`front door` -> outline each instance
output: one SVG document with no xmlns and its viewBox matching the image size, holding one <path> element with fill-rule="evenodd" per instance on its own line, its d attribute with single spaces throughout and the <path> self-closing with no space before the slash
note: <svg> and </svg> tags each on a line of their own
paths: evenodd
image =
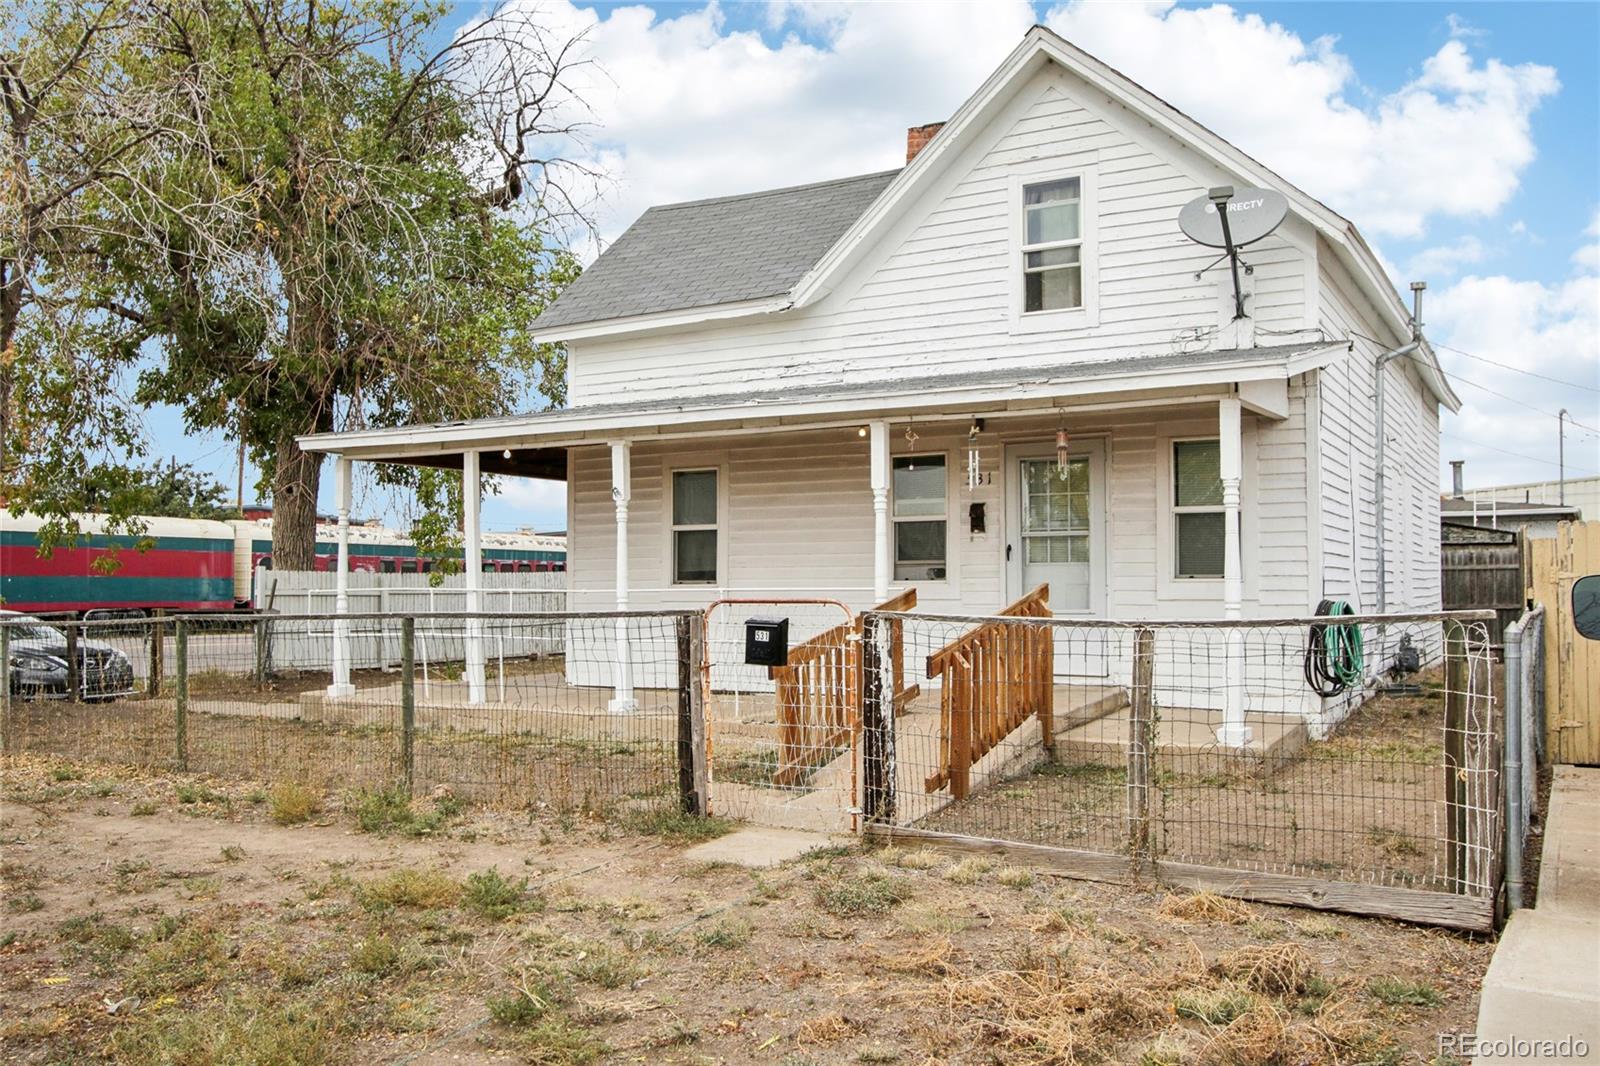
<svg viewBox="0 0 1600 1066">
<path fill-rule="evenodd" d="M 1105 602 L 1103 450 L 1097 440 L 1073 446 L 1062 469 L 1053 449 L 1011 449 L 1009 468 L 1007 543 L 1010 600 L 1043 583 L 1049 583 L 1051 611 L 1059 615 L 1103 615 Z"/>
</svg>

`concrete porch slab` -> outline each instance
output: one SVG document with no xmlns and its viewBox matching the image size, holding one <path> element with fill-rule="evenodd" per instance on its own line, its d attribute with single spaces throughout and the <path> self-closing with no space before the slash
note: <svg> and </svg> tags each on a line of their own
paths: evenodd
<svg viewBox="0 0 1600 1066">
<path fill-rule="evenodd" d="M 1217 773 L 1239 769 L 1241 758 L 1253 761 L 1252 769 L 1270 770 L 1300 751 L 1309 739 L 1304 721 L 1298 717 L 1255 713 L 1245 715 L 1253 737 L 1248 744 L 1238 748 L 1222 746 L 1216 738 L 1223 719 L 1219 710 L 1160 707 L 1156 732 L 1156 764 L 1159 769 L 1182 773 Z M 1057 760 L 1068 764 L 1103 763 L 1119 765 L 1126 760 L 1131 726 L 1131 711 L 1127 706 L 1071 729 L 1057 739 Z"/>
</svg>

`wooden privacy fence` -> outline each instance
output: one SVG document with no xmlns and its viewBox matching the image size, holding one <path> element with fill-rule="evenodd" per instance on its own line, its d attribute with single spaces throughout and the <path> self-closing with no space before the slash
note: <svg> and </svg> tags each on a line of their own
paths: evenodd
<svg viewBox="0 0 1600 1066">
<path fill-rule="evenodd" d="M 925 790 L 933 793 L 948 784 L 955 799 L 965 799 L 970 792 L 970 768 L 1031 717 L 1038 716 L 1044 749 L 1054 751 L 1053 700 L 1054 647 L 1049 626 L 1017 625 L 994 621 L 980 625 L 927 657 L 926 676 L 941 678 L 939 763 L 925 781 Z M 1000 612 L 1002 617 L 1050 618 L 1048 585 L 1041 585 Z"/>
<path fill-rule="evenodd" d="M 1547 751 L 1552 764 L 1600 765 L 1600 641 L 1587 640 L 1578 634 L 1574 625 L 1572 595 L 1577 578 L 1600 573 L 1600 521 L 1560 523 L 1554 538 L 1531 541 L 1529 584 L 1529 598 L 1545 606 L 1545 691 Z"/>
<path fill-rule="evenodd" d="M 811 769 L 832 759 L 841 749 L 851 744 L 859 727 L 861 619 L 859 615 L 809 639 L 789 651 L 787 665 L 769 669 L 774 683 L 780 760 L 773 784 L 786 787 L 798 784 Z M 902 707 L 920 692 L 919 686 L 904 686 L 903 624 L 897 620 L 890 625 L 892 672 L 896 707 Z M 914 588 L 885 602 L 873 610 L 901 612 L 916 608 L 917 598 Z"/>
<path fill-rule="evenodd" d="M 1474 527 L 1470 532 L 1462 530 L 1462 535 L 1478 538 L 1470 541 L 1445 541 L 1441 546 L 1441 573 L 1442 605 L 1445 610 L 1494 610 L 1497 618 L 1491 627 L 1490 640 L 1497 647 L 1503 645 L 1504 629 L 1521 616 L 1525 606 L 1524 540 L 1517 531 L 1479 530 Z"/>
</svg>

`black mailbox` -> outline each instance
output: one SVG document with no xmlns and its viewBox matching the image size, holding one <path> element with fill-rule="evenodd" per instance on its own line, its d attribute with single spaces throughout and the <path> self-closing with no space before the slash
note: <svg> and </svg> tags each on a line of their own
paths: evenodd
<svg viewBox="0 0 1600 1066">
<path fill-rule="evenodd" d="M 787 665 L 788 639 L 788 619 L 752 618 L 746 620 L 745 647 L 745 664 L 770 667 Z"/>
</svg>

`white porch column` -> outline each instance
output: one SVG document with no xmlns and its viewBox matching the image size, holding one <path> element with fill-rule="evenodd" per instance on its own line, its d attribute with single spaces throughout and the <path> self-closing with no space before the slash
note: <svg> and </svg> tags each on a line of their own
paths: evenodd
<svg viewBox="0 0 1600 1066">
<path fill-rule="evenodd" d="M 891 466 L 888 422 L 879 420 L 870 423 L 870 481 L 873 500 L 874 524 L 874 604 L 883 603 L 888 599 L 892 571 L 888 505 Z"/>
<path fill-rule="evenodd" d="M 325 692 L 330 699 L 352 696 L 355 690 L 351 680 L 351 663 L 349 622 L 344 616 L 349 613 L 349 521 L 352 495 L 351 474 L 351 460 L 341 454 L 335 460 L 335 490 L 338 521 L 338 543 L 335 585 L 336 592 L 332 655 L 332 682 Z"/>
<path fill-rule="evenodd" d="M 1224 513 L 1224 618 L 1236 621 L 1242 617 L 1242 556 L 1240 540 L 1240 509 L 1242 468 L 1241 401 L 1236 395 L 1219 400 L 1220 471 Z M 1218 731 L 1218 742 L 1231 746 L 1243 746 L 1251 740 L 1251 731 L 1245 723 L 1243 679 L 1245 674 L 1243 657 L 1246 646 L 1241 629 L 1228 628 L 1226 635 L 1224 723 Z"/>
<path fill-rule="evenodd" d="M 612 476 L 612 493 L 615 509 L 616 531 L 616 610 L 629 611 L 629 565 L 628 518 L 631 495 L 631 442 L 625 440 L 611 442 Z M 616 621 L 616 666 L 614 696 L 608 707 L 613 713 L 633 712 L 638 706 L 634 693 L 629 627 L 630 619 L 619 617 Z"/>
<path fill-rule="evenodd" d="M 475 614 L 483 610 L 482 584 L 481 509 L 481 459 L 478 451 L 463 452 L 463 479 L 462 483 L 463 529 L 465 556 L 465 582 L 467 611 Z M 467 619 L 465 649 L 468 703 L 476 705 L 485 702 L 485 680 L 484 619 L 476 617 Z"/>
</svg>

